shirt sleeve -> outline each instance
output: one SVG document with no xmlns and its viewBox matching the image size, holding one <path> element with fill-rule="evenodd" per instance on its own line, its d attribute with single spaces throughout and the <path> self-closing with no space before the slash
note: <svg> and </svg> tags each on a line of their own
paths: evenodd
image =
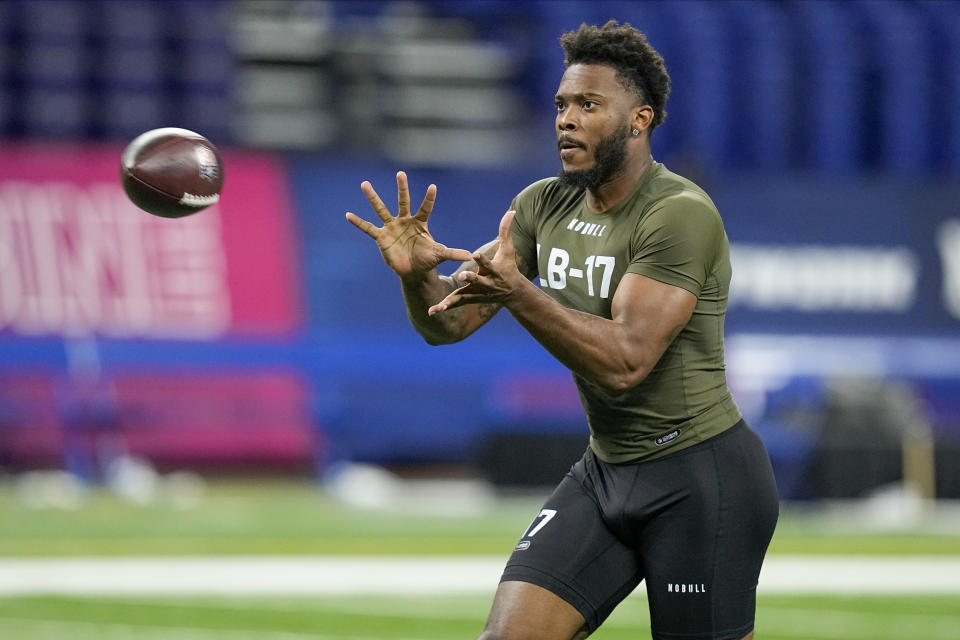
<svg viewBox="0 0 960 640">
<path fill-rule="evenodd" d="M 535 185 L 528 187 L 515 197 L 511 203 L 510 208 L 516 212 L 512 227 L 512 234 L 515 247 L 516 255 L 521 258 L 535 271 L 538 267 L 536 237 L 536 213 L 537 201 Z"/>
<path fill-rule="evenodd" d="M 642 219 L 635 231 L 631 248 L 632 256 L 627 272 L 646 276 L 661 282 L 686 289 L 698 297 L 707 279 L 713 270 L 719 247 L 726 237 L 719 214 L 711 202 L 697 194 L 685 192 L 665 198 L 655 205 L 653 210 Z"/>
</svg>

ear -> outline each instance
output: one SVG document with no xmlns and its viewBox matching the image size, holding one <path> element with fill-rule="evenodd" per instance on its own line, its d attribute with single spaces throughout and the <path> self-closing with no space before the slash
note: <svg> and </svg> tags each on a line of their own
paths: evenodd
<svg viewBox="0 0 960 640">
<path fill-rule="evenodd" d="M 632 128 L 642 131 L 646 131 L 649 129 L 654 117 L 654 110 L 649 104 L 636 107 L 633 111 L 633 116 L 631 122 Z"/>
</svg>

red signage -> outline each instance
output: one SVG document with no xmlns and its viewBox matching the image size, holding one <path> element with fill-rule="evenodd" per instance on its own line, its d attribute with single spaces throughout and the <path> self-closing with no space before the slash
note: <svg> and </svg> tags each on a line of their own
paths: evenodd
<svg viewBox="0 0 960 640">
<path fill-rule="evenodd" d="M 299 327 L 301 318 L 292 210 L 284 172 L 272 155 L 223 152 L 226 180 L 220 203 L 189 217 L 172 220 L 155 217 L 135 207 L 125 196 L 118 179 L 120 149 L 21 145 L 0 147 L 0 331 L 27 336 L 48 335 L 147 338 L 212 339 L 229 334 L 285 334 Z"/>
</svg>

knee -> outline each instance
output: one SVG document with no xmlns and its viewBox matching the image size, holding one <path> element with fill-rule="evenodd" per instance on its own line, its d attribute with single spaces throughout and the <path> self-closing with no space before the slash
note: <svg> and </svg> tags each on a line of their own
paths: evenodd
<svg viewBox="0 0 960 640">
<path fill-rule="evenodd" d="M 504 627 L 500 626 L 492 627 L 488 625 L 480 635 L 477 640 L 542 640 L 542 636 L 539 634 L 530 630 L 520 629 L 513 627 Z"/>
<path fill-rule="evenodd" d="M 544 640 L 544 633 L 533 630 L 487 626 L 476 640 Z M 589 634 L 585 627 L 578 631 L 572 636 L 555 636 L 551 635 L 550 638 L 557 638 L 557 640 L 583 640 L 587 638 Z"/>
<path fill-rule="evenodd" d="M 508 628 L 498 627 L 492 627 L 488 625 L 476 640 L 535 640 L 532 636 L 528 637 L 520 632 Z"/>
</svg>

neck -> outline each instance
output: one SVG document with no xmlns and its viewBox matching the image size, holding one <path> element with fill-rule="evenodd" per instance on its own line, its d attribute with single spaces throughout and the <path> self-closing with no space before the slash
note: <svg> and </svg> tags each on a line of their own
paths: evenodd
<svg viewBox="0 0 960 640">
<path fill-rule="evenodd" d="M 596 212 L 602 212 L 608 210 L 622 200 L 630 193 L 653 162 L 653 157 L 647 149 L 634 158 L 630 158 L 616 175 L 606 182 L 593 189 L 588 189 L 586 193 L 586 203 L 589 209 Z"/>
</svg>

